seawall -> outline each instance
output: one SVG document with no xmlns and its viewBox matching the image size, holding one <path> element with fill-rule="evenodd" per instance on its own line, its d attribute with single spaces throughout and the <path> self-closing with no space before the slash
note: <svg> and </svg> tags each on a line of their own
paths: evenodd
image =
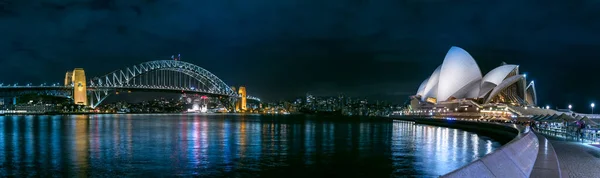
<svg viewBox="0 0 600 178">
<path fill-rule="evenodd" d="M 502 124 L 486 122 L 480 122 L 457 120 L 434 119 L 424 118 L 410 118 L 398 117 L 396 118 L 392 118 L 397 120 L 412 121 L 418 124 L 424 124 L 438 126 L 446 127 L 455 128 L 467 131 L 475 132 L 482 135 L 491 137 L 502 144 L 506 144 L 514 139 L 519 135 L 520 131 L 516 126 L 513 127 Z"/>
<path fill-rule="evenodd" d="M 412 121 L 419 124 L 423 124 L 447 127 L 455 128 L 479 133 L 485 135 L 491 135 L 492 138 L 504 143 L 503 146 L 491 153 L 460 168 L 442 176 L 450 178 L 483 177 L 536 177 L 534 167 L 539 167 L 536 162 L 537 157 L 540 157 L 540 142 L 538 136 L 527 127 L 509 124 L 460 120 L 437 119 L 425 118 L 401 117 L 391 117 L 392 119 L 408 121 Z"/>
</svg>

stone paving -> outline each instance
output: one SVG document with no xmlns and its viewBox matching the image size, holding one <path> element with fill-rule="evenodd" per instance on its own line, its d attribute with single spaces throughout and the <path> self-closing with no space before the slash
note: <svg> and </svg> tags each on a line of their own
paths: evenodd
<svg viewBox="0 0 600 178">
<path fill-rule="evenodd" d="M 561 169 L 562 177 L 581 178 L 600 177 L 600 148 L 579 142 L 576 142 L 572 140 L 550 136 L 544 134 L 553 146 L 558 157 Z"/>
</svg>

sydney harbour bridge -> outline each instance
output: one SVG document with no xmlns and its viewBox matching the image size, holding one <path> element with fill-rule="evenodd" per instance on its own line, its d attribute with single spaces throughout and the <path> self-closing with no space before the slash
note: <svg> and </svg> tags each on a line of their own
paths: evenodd
<svg viewBox="0 0 600 178">
<path fill-rule="evenodd" d="M 173 60 L 159 60 L 146 62 L 114 71 L 102 76 L 86 78 L 84 70 L 80 68 L 67 72 L 64 85 L 58 84 L 45 85 L 47 84 L 36 85 L 28 84 L 24 85 L 14 84 L 10 85 L 0 84 L 0 96 L 7 97 L 17 97 L 24 94 L 34 94 L 58 96 L 72 98 L 75 104 L 84 105 L 95 108 L 103 102 L 106 98 L 112 94 L 120 92 L 157 92 L 180 93 L 227 97 L 241 100 L 245 102 L 246 99 L 260 101 L 259 98 L 246 95 L 245 89 L 238 91 L 228 85 L 215 75 L 203 68 L 190 63 L 175 59 Z"/>
</svg>

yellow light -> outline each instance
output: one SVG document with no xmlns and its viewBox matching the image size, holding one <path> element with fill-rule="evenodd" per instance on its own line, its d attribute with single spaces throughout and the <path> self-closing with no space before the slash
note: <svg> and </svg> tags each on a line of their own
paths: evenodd
<svg viewBox="0 0 600 178">
<path fill-rule="evenodd" d="M 76 68 L 71 72 L 67 72 L 67 76 L 69 74 L 73 75 L 70 77 L 66 76 L 65 80 L 66 84 L 70 83 L 74 85 L 76 84 L 75 88 L 73 95 L 74 103 L 78 105 L 87 105 L 87 99 L 86 82 L 86 78 L 84 70 L 81 68 Z M 66 81 L 71 78 L 71 82 Z"/>
</svg>

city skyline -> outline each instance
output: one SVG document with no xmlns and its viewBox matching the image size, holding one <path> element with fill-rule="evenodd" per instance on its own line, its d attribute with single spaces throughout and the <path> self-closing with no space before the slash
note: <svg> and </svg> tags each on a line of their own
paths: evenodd
<svg viewBox="0 0 600 178">
<path fill-rule="evenodd" d="M 0 0 L 0 113 L 0 175 L 8 177 L 386 177 L 598 177 L 600 173 L 600 113 L 595 107 L 600 101 L 600 82 L 594 78 L 600 62 L 600 0 L 494 1 L 422 0 L 223 0 L 209 1 L 187 0 Z"/>
<path fill-rule="evenodd" d="M 600 55 L 595 49 L 600 46 L 600 36 L 596 35 L 600 22 L 595 21 L 600 15 L 594 13 L 600 4 L 591 2 L 552 1 L 543 3 L 545 8 L 538 8 L 534 2 L 513 1 L 496 4 L 492 2 L 483 4 L 448 1 L 399 2 L 385 1 L 358 3 L 343 1 L 322 1 L 285 2 L 264 0 L 254 4 L 215 2 L 172 2 L 159 0 L 146 3 L 108 1 L 101 3 L 39 1 L 34 7 L 25 2 L 1 2 L 0 18 L 3 40 L 0 44 L 0 59 L 4 67 L 0 72 L 0 83 L 28 82 L 35 83 L 61 82 L 65 71 L 83 67 L 89 76 L 99 76 L 111 71 L 146 61 L 163 59 L 168 60 L 171 55 L 181 53 L 181 59 L 198 65 L 212 72 L 231 85 L 248 87 L 248 92 L 270 101 L 294 98 L 308 92 L 318 95 L 334 95 L 338 93 L 401 103 L 417 91 L 422 78 L 426 78 L 442 60 L 446 50 L 451 46 L 461 46 L 470 52 L 478 61 L 482 71 L 488 71 L 502 62 L 519 64 L 528 77 L 536 82 L 540 106 L 566 108 L 570 103 L 577 112 L 590 112 L 590 104 L 600 98 L 596 91 L 600 83 L 586 78 L 594 77 L 594 70 L 600 63 L 596 60 Z"/>
</svg>

